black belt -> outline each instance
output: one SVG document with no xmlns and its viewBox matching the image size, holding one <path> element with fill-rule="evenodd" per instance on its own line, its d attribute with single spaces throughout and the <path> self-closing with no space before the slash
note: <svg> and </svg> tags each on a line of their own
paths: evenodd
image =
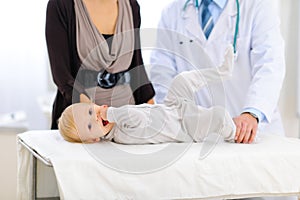
<svg viewBox="0 0 300 200">
<path fill-rule="evenodd" d="M 112 88 L 117 85 L 122 85 L 131 83 L 130 82 L 130 74 L 128 71 L 124 72 L 114 73 L 110 73 L 105 70 L 102 70 L 98 72 L 97 71 L 89 70 L 80 70 L 78 73 L 77 78 L 79 82 L 83 84 L 85 88 L 88 88 L 98 86 L 107 89 Z"/>
</svg>

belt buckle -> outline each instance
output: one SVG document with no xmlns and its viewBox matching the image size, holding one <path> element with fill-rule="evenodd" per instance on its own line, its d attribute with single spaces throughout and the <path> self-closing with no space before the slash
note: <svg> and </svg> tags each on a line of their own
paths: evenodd
<svg viewBox="0 0 300 200">
<path fill-rule="evenodd" d="M 102 70 L 104 71 L 100 71 L 97 76 L 97 80 L 98 84 L 101 88 L 110 89 L 108 88 L 113 88 L 117 83 L 116 77 L 115 74 L 108 73 L 106 70 Z"/>
<path fill-rule="evenodd" d="M 98 73 L 97 78 L 98 85 L 102 88 L 103 88 L 107 89 L 112 88 L 117 85 L 128 84 L 130 83 L 130 76 L 129 72 L 121 72 L 113 74 L 106 71 L 107 70 L 103 70 Z"/>
</svg>

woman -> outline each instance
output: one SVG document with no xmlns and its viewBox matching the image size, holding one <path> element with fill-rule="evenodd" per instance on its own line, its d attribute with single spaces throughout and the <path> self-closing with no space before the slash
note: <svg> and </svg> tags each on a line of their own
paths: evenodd
<svg viewBox="0 0 300 200">
<path fill-rule="evenodd" d="M 51 129 L 57 129 L 57 120 L 65 108 L 71 104 L 76 102 L 89 100 L 99 104 L 104 104 L 118 106 L 128 104 L 137 104 L 151 102 L 154 95 L 154 91 L 152 85 L 149 81 L 143 65 L 140 47 L 140 38 L 139 31 L 134 31 L 140 27 L 140 15 L 138 3 L 134 0 L 122 0 L 118 1 L 114 0 L 50 0 L 47 7 L 46 26 L 46 38 L 52 74 L 54 81 L 58 88 L 57 94 L 53 107 Z"/>
</svg>

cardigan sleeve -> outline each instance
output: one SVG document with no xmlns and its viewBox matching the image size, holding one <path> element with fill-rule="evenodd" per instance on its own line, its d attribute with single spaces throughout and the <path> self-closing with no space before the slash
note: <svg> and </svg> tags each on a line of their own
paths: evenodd
<svg viewBox="0 0 300 200">
<path fill-rule="evenodd" d="M 51 0 L 47 4 L 46 21 L 46 39 L 51 70 L 53 79 L 58 88 L 58 89 L 68 103 L 72 103 L 72 93 L 76 75 L 72 74 L 75 68 L 74 64 L 71 60 L 72 54 L 72 50 L 70 46 L 70 39 L 68 35 L 68 20 L 67 10 L 63 3 L 65 1 Z M 76 88 L 80 90 L 80 87 Z M 77 91 L 80 93 L 83 91 Z"/>
<path fill-rule="evenodd" d="M 130 0 L 132 8 L 134 24 L 135 32 L 135 48 L 133 57 L 131 65 L 129 69 L 133 78 L 133 80 L 131 80 L 131 86 L 135 100 L 136 104 L 146 103 L 149 100 L 154 97 L 155 93 L 154 89 L 151 82 L 150 82 L 147 74 L 145 68 L 142 57 L 141 49 L 140 32 L 141 19 L 140 12 L 140 7 L 137 1 L 135 0 Z"/>
</svg>

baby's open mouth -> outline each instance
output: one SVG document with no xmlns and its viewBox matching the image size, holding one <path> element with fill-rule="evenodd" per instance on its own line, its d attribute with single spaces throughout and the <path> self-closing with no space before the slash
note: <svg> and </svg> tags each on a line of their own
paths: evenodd
<svg viewBox="0 0 300 200">
<path fill-rule="evenodd" d="M 104 120 L 102 119 L 102 123 L 104 127 L 105 126 L 110 123 L 108 122 L 110 121 Z"/>
</svg>

